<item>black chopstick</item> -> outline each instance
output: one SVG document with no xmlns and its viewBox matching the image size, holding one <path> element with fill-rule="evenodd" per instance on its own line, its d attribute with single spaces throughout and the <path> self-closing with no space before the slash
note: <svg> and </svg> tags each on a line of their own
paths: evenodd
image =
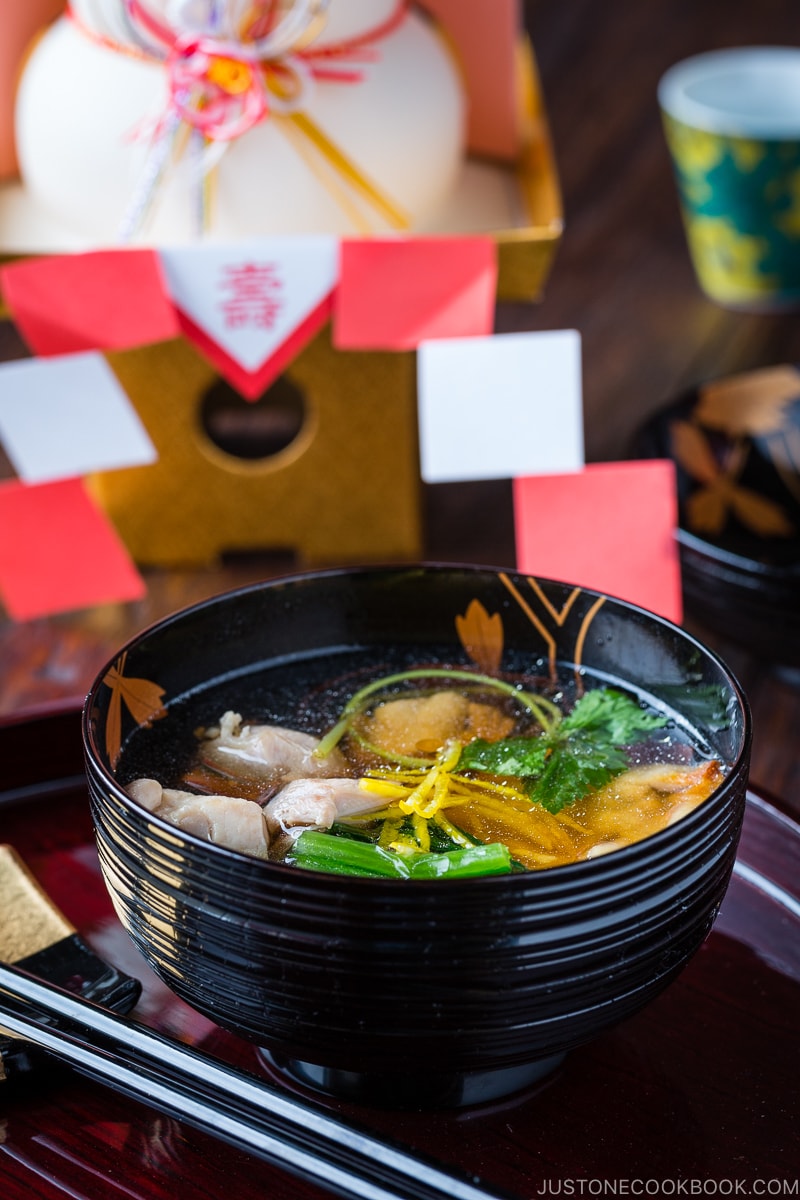
<svg viewBox="0 0 800 1200">
<path fill-rule="evenodd" d="M 0 963 L 0 1024 L 85 1074 L 124 1094 L 350 1200 L 500 1200 L 502 1193 L 486 1191 L 478 1181 L 457 1176 L 309 1103 L 287 1096 L 251 1074 L 235 1069 L 57 987 L 45 983 L 16 967 Z"/>
</svg>

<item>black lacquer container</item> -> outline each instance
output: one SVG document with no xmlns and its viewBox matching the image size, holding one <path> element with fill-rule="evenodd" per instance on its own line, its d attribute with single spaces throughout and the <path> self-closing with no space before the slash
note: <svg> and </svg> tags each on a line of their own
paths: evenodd
<svg viewBox="0 0 800 1200">
<path fill-rule="evenodd" d="M 686 610 L 704 627 L 795 675 L 800 665 L 800 369 L 794 365 L 779 365 L 711 381 L 688 390 L 649 418 L 633 439 L 632 452 L 635 457 L 669 459 L 675 463 L 679 514 L 678 540 Z"/>
<path fill-rule="evenodd" d="M 545 1075 L 565 1053 L 638 1010 L 668 985 L 703 941 L 713 922 L 731 874 L 744 808 L 751 736 L 748 703 L 724 663 L 680 628 L 623 602 L 558 583 L 486 568 L 423 565 L 308 573 L 225 594 L 170 617 L 132 640 L 97 678 L 83 713 L 85 750 L 100 863 L 118 915 L 140 951 L 176 994 L 214 1021 L 263 1047 L 271 1062 L 317 1088 L 358 1100 L 397 1106 L 463 1105 L 507 1095 Z M 376 880 L 325 875 L 254 859 L 198 840 L 140 808 L 123 790 L 125 756 L 135 743 L 139 764 L 152 741 L 154 775 L 187 736 L 188 722 L 204 703 L 234 697 L 269 708 L 271 689 L 284 689 L 295 672 L 312 681 L 349 673 L 383 657 L 433 656 L 469 670 L 494 664 L 547 676 L 555 672 L 624 687 L 666 708 L 730 768 L 725 781 L 700 807 L 664 831 L 604 857 L 542 871 L 462 881 Z"/>
</svg>

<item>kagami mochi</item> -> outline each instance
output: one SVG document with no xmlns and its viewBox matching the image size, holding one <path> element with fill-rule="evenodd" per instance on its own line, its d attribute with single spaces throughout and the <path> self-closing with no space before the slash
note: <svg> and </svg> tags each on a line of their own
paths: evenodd
<svg viewBox="0 0 800 1200">
<path fill-rule="evenodd" d="M 22 181 L 33 199 L 58 225 L 100 243 L 137 240 L 164 244 L 189 241 L 201 232 L 221 238 L 292 232 L 368 233 L 418 228 L 451 190 L 463 152 L 464 98 L 459 75 L 442 35 L 426 18 L 400 0 L 260 0 L 73 0 L 70 14 L 56 22 L 33 48 L 20 84 L 15 118 Z"/>
</svg>

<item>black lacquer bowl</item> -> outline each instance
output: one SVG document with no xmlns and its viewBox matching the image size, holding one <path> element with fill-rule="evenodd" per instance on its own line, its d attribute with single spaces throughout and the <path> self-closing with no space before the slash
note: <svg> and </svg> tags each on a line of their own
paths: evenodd
<svg viewBox="0 0 800 1200">
<path fill-rule="evenodd" d="M 100 863 L 118 915 L 139 950 L 176 994 L 219 1024 L 262 1046 L 272 1062 L 315 1087 L 358 1100 L 397 1106 L 461 1105 L 489 1100 L 533 1083 L 567 1052 L 643 1007 L 673 979 L 708 934 L 730 878 L 744 809 L 750 745 L 750 718 L 746 699 L 722 662 L 681 629 L 632 605 L 556 583 L 483 568 L 414 566 L 322 572 L 281 579 L 223 595 L 172 616 L 132 640 L 99 676 L 85 704 L 84 743 Z M 199 840 L 143 810 L 124 791 L 126 756 L 143 757 L 156 777 L 187 739 L 198 711 L 238 697 L 265 709 L 299 677 L 310 698 L 321 680 L 358 677 L 361 661 L 395 663 L 404 656 L 469 668 L 514 664 L 540 674 L 581 672 L 666 706 L 730 768 L 725 782 L 697 809 L 661 833 L 604 857 L 538 872 L 459 881 L 378 880 L 327 875 L 251 858 Z"/>
<path fill-rule="evenodd" d="M 673 459 L 676 469 L 679 509 L 678 539 L 686 610 L 705 627 L 777 665 L 794 669 L 800 668 L 800 371 L 795 365 L 779 365 L 710 381 L 684 393 L 652 416 L 636 436 L 632 450 L 637 457 Z"/>
</svg>

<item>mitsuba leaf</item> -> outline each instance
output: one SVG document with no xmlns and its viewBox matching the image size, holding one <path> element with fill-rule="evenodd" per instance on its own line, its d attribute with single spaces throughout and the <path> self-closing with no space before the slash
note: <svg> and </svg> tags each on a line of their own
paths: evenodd
<svg viewBox="0 0 800 1200">
<path fill-rule="evenodd" d="M 602 732 L 613 745 L 623 745 L 632 743 L 639 734 L 646 733 L 665 725 L 665 718 L 645 711 L 634 701 L 622 693 L 609 689 L 597 689 L 588 692 L 579 700 L 570 714 L 561 722 L 558 732 L 562 737 L 565 731 L 580 730 Z"/>
<path fill-rule="evenodd" d="M 536 776 L 542 771 L 549 746 L 549 740 L 543 736 L 533 737 L 513 737 L 494 742 L 477 739 L 465 746 L 459 759 L 458 768 L 478 770 L 497 775 Z"/>
<path fill-rule="evenodd" d="M 666 724 L 666 718 L 646 712 L 633 699 L 613 689 L 603 688 L 587 692 L 552 733 L 529 737 L 513 737 L 494 742 L 477 740 L 464 747 L 457 769 L 472 769 L 498 775 L 522 777 L 528 781 L 527 790 L 532 800 L 554 813 L 603 786 L 628 766 L 628 760 L 622 747 L 633 744 L 651 731 Z"/>
<path fill-rule="evenodd" d="M 626 768 L 628 763 L 624 752 L 607 741 L 587 740 L 584 734 L 577 734 L 552 749 L 542 773 L 529 789 L 530 798 L 553 814 L 601 787 Z"/>
</svg>

